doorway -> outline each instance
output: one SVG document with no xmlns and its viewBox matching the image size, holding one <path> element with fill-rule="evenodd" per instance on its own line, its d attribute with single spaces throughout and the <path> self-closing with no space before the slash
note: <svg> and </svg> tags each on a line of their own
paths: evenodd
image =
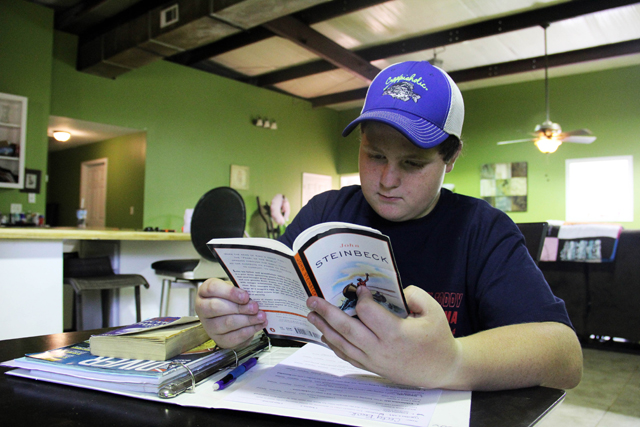
<svg viewBox="0 0 640 427">
<path fill-rule="evenodd" d="M 87 213 L 86 220 L 87 227 L 105 227 L 106 219 L 106 202 L 107 174 L 108 158 L 102 158 L 83 162 L 81 164 L 80 199 L 80 205 L 81 209 L 86 209 Z"/>
</svg>

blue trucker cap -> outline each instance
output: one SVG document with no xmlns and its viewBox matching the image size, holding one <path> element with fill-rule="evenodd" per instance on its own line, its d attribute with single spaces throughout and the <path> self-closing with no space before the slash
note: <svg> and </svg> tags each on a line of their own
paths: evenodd
<svg viewBox="0 0 640 427">
<path fill-rule="evenodd" d="M 360 116 L 349 124 L 341 134 L 346 137 L 359 123 L 370 120 L 381 122 L 393 127 L 420 148 L 431 148 L 438 145 L 452 134 L 460 138 L 464 117 L 464 103 L 459 88 L 446 72 L 426 61 L 408 61 L 391 65 L 380 72 L 371 83 L 367 92 L 365 103 Z"/>
</svg>

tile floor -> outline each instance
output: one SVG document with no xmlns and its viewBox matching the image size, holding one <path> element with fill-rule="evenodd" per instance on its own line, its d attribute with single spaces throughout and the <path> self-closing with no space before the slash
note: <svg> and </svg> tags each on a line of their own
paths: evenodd
<svg viewBox="0 0 640 427">
<path fill-rule="evenodd" d="M 568 390 L 564 402 L 536 425 L 542 427 L 640 427 L 640 353 L 626 353 L 585 348 L 583 352 L 584 356 L 584 365 L 583 378 L 579 386 L 572 390 Z"/>
</svg>

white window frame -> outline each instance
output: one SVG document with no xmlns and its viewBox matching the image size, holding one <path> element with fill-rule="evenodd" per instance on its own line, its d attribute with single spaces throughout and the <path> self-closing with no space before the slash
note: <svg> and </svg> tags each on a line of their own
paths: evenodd
<svg viewBox="0 0 640 427">
<path fill-rule="evenodd" d="M 572 159 L 565 159 L 566 185 L 565 201 L 566 205 L 566 222 L 633 222 L 634 215 L 633 156 L 618 156 Z"/>
</svg>

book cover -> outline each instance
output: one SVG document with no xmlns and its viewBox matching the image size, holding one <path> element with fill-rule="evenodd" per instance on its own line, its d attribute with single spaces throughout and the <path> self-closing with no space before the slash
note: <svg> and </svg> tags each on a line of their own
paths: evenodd
<svg viewBox="0 0 640 427">
<path fill-rule="evenodd" d="M 167 360 L 207 341 L 209 338 L 198 318 L 194 316 L 187 316 L 183 317 L 168 317 L 154 318 L 98 335 L 90 337 L 90 347 L 92 355 L 134 359 Z"/>
<path fill-rule="evenodd" d="M 267 314 L 268 326 L 265 331 L 273 337 L 320 343 L 321 332 L 305 319 L 310 310 L 306 306 L 306 301 L 311 295 L 322 297 L 351 316 L 355 316 L 356 292 L 357 286 L 367 286 L 371 291 L 375 300 L 391 312 L 404 318 L 409 314 L 389 238 L 372 228 L 347 223 L 331 222 L 316 225 L 301 233 L 293 244 L 293 250 L 275 240 L 258 238 L 214 239 L 207 243 L 210 248 L 215 253 L 234 285 L 246 290 Z"/>
<path fill-rule="evenodd" d="M 189 351 L 165 361 L 132 359 L 98 356 L 91 354 L 89 340 L 72 345 L 44 352 L 28 354 L 24 357 L 8 362 L 10 366 L 78 376 L 89 379 L 115 381 L 133 381 L 152 384 L 156 384 L 179 373 L 182 364 L 192 367 L 196 367 L 214 357 L 216 352 L 215 343 L 211 340 Z"/>
</svg>

